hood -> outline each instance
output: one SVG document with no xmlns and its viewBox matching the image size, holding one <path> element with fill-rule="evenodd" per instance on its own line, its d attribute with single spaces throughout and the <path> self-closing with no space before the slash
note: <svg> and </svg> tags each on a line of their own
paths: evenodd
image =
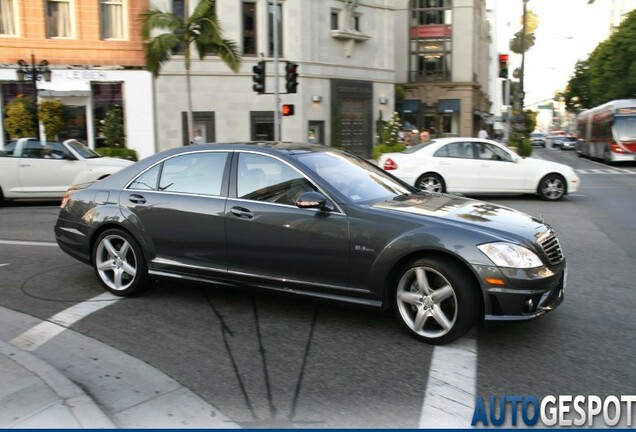
<svg viewBox="0 0 636 432">
<path fill-rule="evenodd" d="M 448 194 L 440 194 L 424 192 L 416 193 L 398 196 L 393 199 L 372 204 L 374 208 L 396 211 L 446 220 L 468 226 L 472 229 L 487 231 L 491 232 L 496 231 L 497 235 L 510 238 L 510 234 L 526 238 L 534 238 L 537 233 L 542 233 L 548 229 L 540 219 L 510 208 L 491 203 Z"/>
</svg>

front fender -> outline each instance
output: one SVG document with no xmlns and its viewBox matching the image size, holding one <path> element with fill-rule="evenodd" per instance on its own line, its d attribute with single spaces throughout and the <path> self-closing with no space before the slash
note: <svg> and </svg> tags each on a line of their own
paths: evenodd
<svg viewBox="0 0 636 432">
<path fill-rule="evenodd" d="M 451 257 L 465 265 L 477 278 L 478 275 L 473 265 L 481 265 L 490 266 L 494 264 L 475 246 L 493 239 L 477 231 L 459 230 L 455 227 L 448 227 L 432 226 L 411 230 L 401 235 L 388 244 L 377 256 L 369 274 L 368 285 L 373 293 L 384 298 L 383 294 L 393 283 L 399 269 L 410 259 L 419 255 L 425 254 Z"/>
</svg>

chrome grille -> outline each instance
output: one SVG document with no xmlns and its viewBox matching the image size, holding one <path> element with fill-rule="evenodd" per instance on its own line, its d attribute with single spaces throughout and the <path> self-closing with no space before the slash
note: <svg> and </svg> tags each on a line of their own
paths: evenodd
<svg viewBox="0 0 636 432">
<path fill-rule="evenodd" d="M 561 263 L 564 261 L 564 257 L 561 246 L 558 239 L 555 234 L 554 231 L 550 230 L 545 233 L 538 239 L 538 243 L 541 248 L 546 256 L 548 262 L 552 265 L 556 265 Z"/>
</svg>

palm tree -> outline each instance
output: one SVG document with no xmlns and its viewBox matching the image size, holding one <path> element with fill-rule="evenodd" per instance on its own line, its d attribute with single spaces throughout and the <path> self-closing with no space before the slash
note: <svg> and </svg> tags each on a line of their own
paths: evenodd
<svg viewBox="0 0 636 432">
<path fill-rule="evenodd" d="M 187 122 L 189 139 L 193 140 L 193 130 L 191 80 L 190 70 L 191 66 L 191 46 L 195 46 L 201 61 L 209 54 L 216 54 L 234 73 L 238 72 L 241 62 L 241 57 L 236 43 L 223 37 L 223 31 L 214 12 L 214 0 L 201 0 L 191 16 L 182 18 L 175 14 L 154 9 L 149 10 L 141 15 L 142 33 L 146 57 L 146 66 L 155 78 L 160 74 L 162 65 L 171 59 L 173 51 L 181 47 L 184 51 L 184 64 L 186 72 L 188 103 Z M 152 30 L 167 30 L 168 32 L 151 37 Z"/>
</svg>

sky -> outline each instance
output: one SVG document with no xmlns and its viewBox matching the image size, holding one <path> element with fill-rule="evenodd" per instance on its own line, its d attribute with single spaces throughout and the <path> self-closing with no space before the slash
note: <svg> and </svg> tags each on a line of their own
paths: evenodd
<svg viewBox="0 0 636 432">
<path fill-rule="evenodd" d="M 576 62 L 587 58 L 597 45 L 609 36 L 612 15 L 617 16 L 621 10 L 627 12 L 636 6 L 636 0 L 595 0 L 592 4 L 588 4 L 588 0 L 528 0 L 527 9 L 533 11 L 538 17 L 539 24 L 535 34 L 535 44 L 525 55 L 525 75 L 524 84 L 526 95 L 524 104 L 529 105 L 554 97 L 555 91 L 563 91 L 573 73 Z M 517 31 L 521 30 L 521 18 L 523 11 L 523 0 L 496 0 L 497 16 L 497 42 L 501 52 L 508 52 L 508 42 Z M 511 53 L 510 71 L 521 65 L 521 56 Z"/>
</svg>

